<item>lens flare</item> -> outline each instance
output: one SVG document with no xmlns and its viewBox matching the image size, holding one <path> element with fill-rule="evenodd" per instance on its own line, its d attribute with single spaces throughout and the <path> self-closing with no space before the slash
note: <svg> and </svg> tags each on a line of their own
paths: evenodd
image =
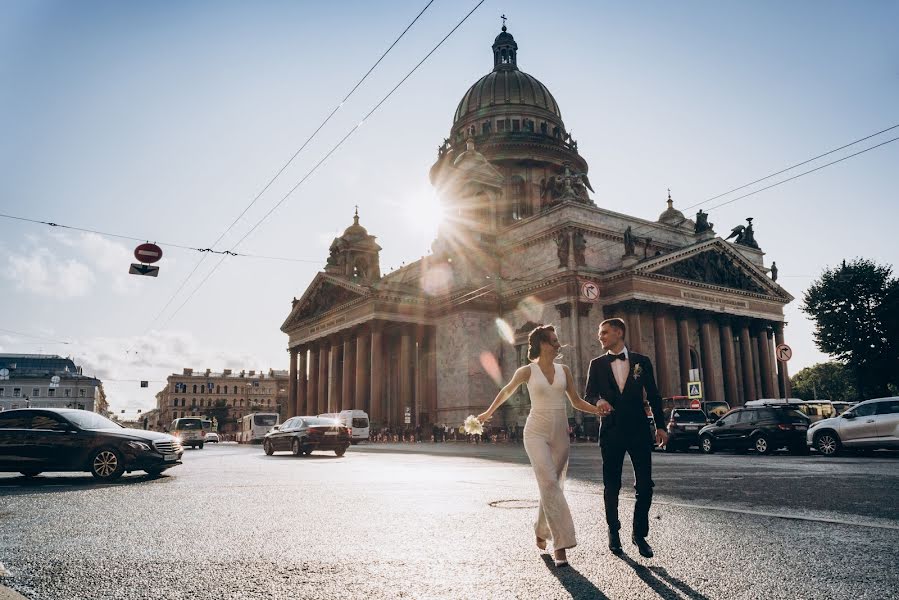
<svg viewBox="0 0 899 600">
<path fill-rule="evenodd" d="M 425 294 L 432 296 L 444 295 L 450 291 L 453 278 L 452 270 L 449 265 L 441 263 L 429 266 L 423 269 L 420 282 L 421 287 Z"/>
<path fill-rule="evenodd" d="M 482 367 L 487 374 L 494 382 L 499 387 L 501 387 L 502 379 L 500 367 L 496 358 L 491 352 L 483 351 L 480 355 L 479 359 Z"/>
<path fill-rule="evenodd" d="M 538 323 L 541 322 L 543 313 L 543 303 L 533 296 L 528 296 L 520 301 L 517 308 L 523 315 L 527 321 Z"/>
<path fill-rule="evenodd" d="M 499 334 L 502 339 L 511 345 L 514 345 L 515 341 L 515 334 L 511 325 L 501 318 L 496 318 L 495 323 L 496 327 Z"/>
</svg>

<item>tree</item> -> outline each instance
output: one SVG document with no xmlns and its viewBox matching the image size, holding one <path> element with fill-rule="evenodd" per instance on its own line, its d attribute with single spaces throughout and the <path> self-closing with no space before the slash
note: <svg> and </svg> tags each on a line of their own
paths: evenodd
<svg viewBox="0 0 899 600">
<path fill-rule="evenodd" d="M 824 399 L 835 401 L 848 401 L 853 402 L 859 399 L 852 372 L 842 363 L 833 361 L 825 363 L 820 363 L 799 371 L 791 379 L 793 395 L 803 400 Z"/>
<path fill-rule="evenodd" d="M 826 270 L 806 291 L 801 309 L 815 320 L 815 342 L 820 350 L 833 356 L 851 371 L 857 389 L 863 398 L 868 398 L 887 395 L 891 385 L 899 385 L 899 279 L 892 277 L 892 267 L 879 265 L 867 259 L 857 259 L 847 264 L 845 260 L 840 267 Z"/>
</svg>

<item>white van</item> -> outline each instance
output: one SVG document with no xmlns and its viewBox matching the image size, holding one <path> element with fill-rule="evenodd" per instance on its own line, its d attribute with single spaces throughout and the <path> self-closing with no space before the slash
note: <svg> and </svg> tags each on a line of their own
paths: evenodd
<svg viewBox="0 0 899 600">
<path fill-rule="evenodd" d="M 342 425 L 352 430 L 351 444 L 355 445 L 361 441 L 368 441 L 370 432 L 370 427 L 369 416 L 365 411 L 359 410 L 345 410 L 338 413 L 325 413 L 316 416 L 323 418 L 328 418 L 335 419 Z"/>
</svg>

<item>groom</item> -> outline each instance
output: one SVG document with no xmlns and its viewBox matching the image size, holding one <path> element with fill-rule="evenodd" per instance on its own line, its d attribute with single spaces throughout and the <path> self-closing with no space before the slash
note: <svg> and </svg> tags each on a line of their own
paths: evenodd
<svg viewBox="0 0 899 600">
<path fill-rule="evenodd" d="M 602 418 L 599 438 L 603 462 L 604 499 L 610 550 L 618 556 L 623 552 L 619 535 L 618 500 L 625 452 L 630 455 L 635 474 L 636 502 L 633 517 L 632 540 L 643 557 L 651 558 L 654 552 L 646 540 L 649 530 L 649 512 L 654 486 L 651 476 L 651 459 L 653 443 L 650 426 L 644 407 L 644 392 L 651 407 L 656 426 L 655 443 L 662 445 L 667 442 L 662 406 L 662 400 L 654 379 L 651 361 L 647 357 L 628 350 L 624 343 L 626 324 L 621 318 L 604 320 L 599 327 L 599 340 L 606 353 L 592 360 L 590 364 L 584 397 L 589 402 L 596 404 L 600 413 L 608 415 Z"/>
</svg>

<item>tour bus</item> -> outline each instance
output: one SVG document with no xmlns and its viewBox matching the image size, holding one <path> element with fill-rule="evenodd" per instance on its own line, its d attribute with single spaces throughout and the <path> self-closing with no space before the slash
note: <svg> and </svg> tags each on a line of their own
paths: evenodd
<svg viewBox="0 0 899 600">
<path fill-rule="evenodd" d="M 258 412 L 246 415 L 240 419 L 237 437 L 238 443 L 261 443 L 265 435 L 275 426 L 279 424 L 279 413 Z"/>
<path fill-rule="evenodd" d="M 345 410 L 338 413 L 328 413 L 317 415 L 318 417 L 336 419 L 342 426 L 352 429 L 351 438 L 351 444 L 355 445 L 361 441 L 368 441 L 370 433 L 370 426 L 369 417 L 365 411 L 359 410 Z"/>
</svg>

